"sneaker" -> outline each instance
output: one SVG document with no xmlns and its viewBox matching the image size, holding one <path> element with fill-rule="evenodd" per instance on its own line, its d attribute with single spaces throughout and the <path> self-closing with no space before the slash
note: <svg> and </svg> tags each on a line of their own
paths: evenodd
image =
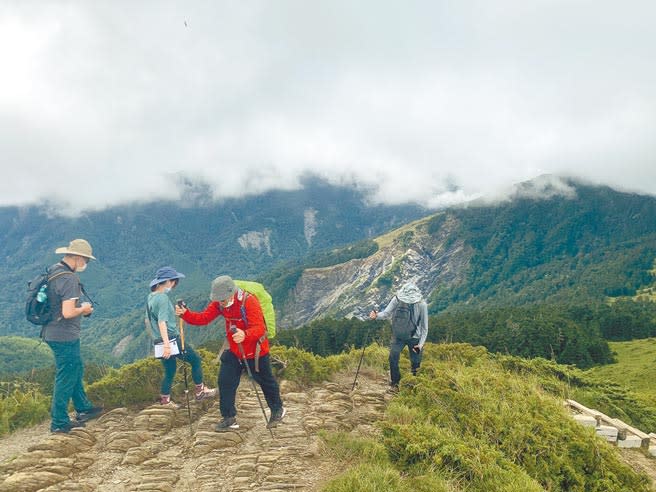
<svg viewBox="0 0 656 492">
<path fill-rule="evenodd" d="M 239 425 L 237 422 L 235 417 L 227 417 L 222 419 L 219 423 L 215 425 L 215 432 L 224 432 L 234 430 L 239 430 Z"/>
<path fill-rule="evenodd" d="M 269 428 L 277 426 L 278 423 L 282 421 L 282 420 L 286 414 L 286 410 L 283 406 L 279 409 L 271 411 L 271 415 L 267 426 Z"/>
<path fill-rule="evenodd" d="M 176 409 L 180 408 L 180 405 L 176 403 L 171 400 L 170 395 L 161 395 L 159 402 L 161 406 Z"/>
<path fill-rule="evenodd" d="M 216 396 L 217 394 L 217 389 L 215 388 L 208 388 L 203 384 L 202 383 L 200 390 L 195 392 L 195 400 L 200 401 L 207 398 L 212 398 Z"/>
<path fill-rule="evenodd" d="M 59 433 L 68 434 L 72 429 L 77 428 L 85 427 L 85 426 L 84 422 L 82 422 L 70 421 L 69 423 L 62 427 L 55 428 L 50 430 L 53 433 Z"/>
<path fill-rule="evenodd" d="M 387 391 L 390 393 L 395 394 L 399 392 L 399 388 L 398 384 L 390 384 L 390 385 Z"/>
<path fill-rule="evenodd" d="M 90 409 L 76 413 L 76 420 L 79 422 L 85 422 L 92 419 L 99 417 L 103 411 L 103 407 L 92 407 Z"/>
</svg>

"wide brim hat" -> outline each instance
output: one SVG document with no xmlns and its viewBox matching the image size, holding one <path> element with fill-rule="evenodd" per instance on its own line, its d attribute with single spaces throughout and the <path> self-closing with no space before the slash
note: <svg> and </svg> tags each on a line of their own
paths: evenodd
<svg viewBox="0 0 656 492">
<path fill-rule="evenodd" d="M 210 299 L 213 301 L 223 301 L 232 297 L 237 291 L 237 287 L 234 281 L 231 277 L 224 275 L 216 278 L 212 281 L 211 288 Z"/>
<path fill-rule="evenodd" d="M 156 285 L 169 280 L 173 280 L 183 278 L 185 278 L 185 275 L 177 271 L 173 268 L 169 266 L 165 266 L 157 270 L 155 277 L 150 283 L 151 288 Z"/>
<path fill-rule="evenodd" d="M 96 259 L 92 254 L 92 248 L 89 242 L 83 239 L 73 239 L 67 247 L 61 247 L 56 249 L 54 253 L 59 254 L 76 255 L 91 259 Z"/>
</svg>

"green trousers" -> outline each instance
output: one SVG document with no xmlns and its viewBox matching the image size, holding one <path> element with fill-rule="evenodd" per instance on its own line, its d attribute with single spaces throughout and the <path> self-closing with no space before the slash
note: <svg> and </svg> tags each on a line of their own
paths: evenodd
<svg viewBox="0 0 656 492">
<path fill-rule="evenodd" d="M 52 350 L 55 358 L 56 371 L 51 410 L 51 430 L 67 427 L 70 422 L 68 411 L 68 404 L 72 399 L 74 408 L 79 412 L 87 411 L 93 407 L 87 396 L 83 386 L 83 373 L 84 369 L 80 351 L 80 339 L 73 341 L 58 342 L 54 341 L 46 341 Z"/>
</svg>

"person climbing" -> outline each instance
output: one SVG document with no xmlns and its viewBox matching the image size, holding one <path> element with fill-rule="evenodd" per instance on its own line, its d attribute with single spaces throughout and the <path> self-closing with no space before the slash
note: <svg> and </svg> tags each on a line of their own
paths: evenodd
<svg viewBox="0 0 656 492">
<path fill-rule="evenodd" d="M 372 310 L 369 316 L 371 320 L 391 318 L 392 330 L 389 359 L 391 380 L 389 388 L 393 391 L 397 390 L 401 377 L 399 366 L 400 355 L 404 347 L 408 346 L 412 374 L 416 375 L 421 363 L 424 345 L 428 334 L 428 317 L 427 304 L 423 299 L 422 293 L 414 283 L 407 281 L 397 292 L 383 311 L 379 312 Z"/>
<path fill-rule="evenodd" d="M 219 355 L 221 362 L 218 379 L 221 420 L 215 427 L 216 432 L 235 430 L 239 428 L 236 418 L 237 412 L 235 404 L 236 392 L 240 383 L 241 375 L 247 363 L 254 380 L 261 388 L 270 411 L 268 427 L 274 427 L 282 420 L 286 413 L 280 394 L 279 386 L 271 370 L 269 350 L 269 342 L 266 336 L 266 327 L 261 306 L 255 295 L 249 295 L 237 286 L 231 277 L 223 275 L 213 280 L 211 287 L 210 302 L 203 312 L 193 312 L 184 307 L 176 306 L 176 314 L 191 325 L 207 325 L 219 316 L 224 316 L 226 336 L 230 348 Z"/>
<path fill-rule="evenodd" d="M 173 306 L 167 294 L 178 285 L 179 279 L 184 278 L 184 274 L 178 272 L 170 266 L 166 266 L 157 270 L 155 277 L 150 283 L 150 292 L 147 299 L 147 312 L 152 332 L 155 338 L 163 341 L 163 353 L 160 359 L 164 368 L 164 375 L 161 384 L 159 401 L 161 405 L 177 406 L 171 399 L 171 389 L 177 366 L 177 357 L 191 365 L 192 379 L 195 384 L 195 399 L 200 400 L 216 396 L 217 389 L 207 388 L 203 382 L 203 374 L 200 356 L 196 353 L 187 341 L 184 347 L 184 353 L 172 354 L 172 340 L 177 338 L 180 334 L 176 324 L 176 319 Z"/>
</svg>

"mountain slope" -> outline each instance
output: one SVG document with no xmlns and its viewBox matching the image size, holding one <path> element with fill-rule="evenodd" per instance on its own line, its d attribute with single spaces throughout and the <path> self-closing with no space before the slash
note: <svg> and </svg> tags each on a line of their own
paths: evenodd
<svg viewBox="0 0 656 492">
<path fill-rule="evenodd" d="M 525 189 L 511 201 L 491 206 L 479 205 L 466 208 L 453 208 L 402 227 L 376 239 L 379 249 L 369 256 L 322 268 L 304 268 L 281 306 L 281 325 L 295 327 L 322 316 L 360 315 L 377 305 L 386 305 L 395 290 L 405 281 L 414 280 L 430 301 L 431 312 L 469 307 L 515 306 L 534 303 L 601 302 L 609 296 L 632 295 L 641 287 L 652 283 L 654 259 L 656 255 L 656 198 L 618 192 L 608 188 L 571 184 L 571 191 L 566 195 L 553 194 L 547 198 L 527 198 Z"/>
<path fill-rule="evenodd" d="M 415 206 L 368 206 L 361 191 L 353 188 L 332 186 L 309 178 L 302 189 L 295 191 L 279 191 L 230 201 L 214 202 L 196 197 L 182 204 L 168 203 L 135 204 L 94 212 L 86 212 L 75 218 L 51 216 L 45 208 L 0 208 L 0 320 L 0 335 L 38 335 L 38 329 L 25 322 L 23 315 L 26 282 L 58 259 L 53 250 L 79 236 L 90 240 L 97 258 L 82 276 L 86 289 L 98 305 L 92 317 L 84 322 L 85 336 L 101 342 L 92 344 L 109 354 L 120 340 L 130 335 L 136 336 L 143 331 L 142 318 L 148 283 L 157 268 L 164 265 L 172 265 L 187 275 L 177 294 L 186 297 L 197 295 L 206 299 L 210 281 L 218 274 L 225 273 L 240 278 L 253 278 L 282 260 L 303 257 L 314 252 L 350 243 L 381 233 L 425 214 L 425 210 Z"/>
</svg>

